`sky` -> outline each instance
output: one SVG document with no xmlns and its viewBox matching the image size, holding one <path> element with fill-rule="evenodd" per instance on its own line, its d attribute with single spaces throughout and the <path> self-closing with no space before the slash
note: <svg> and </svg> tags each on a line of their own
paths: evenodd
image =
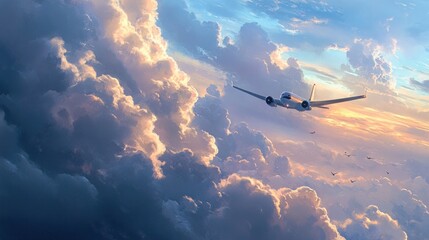
<svg viewBox="0 0 429 240">
<path fill-rule="evenodd" d="M 428 3 L 424 1 L 221 0 L 217 1 L 182 0 L 0 0 L 0 83 L 0 239 L 365 239 L 429 239 L 429 48 Z M 340 98 L 368 92 L 366 99 L 333 105 L 328 109 L 315 109 L 306 112 L 270 107 L 262 101 L 231 88 L 232 84 L 268 96 L 278 97 L 283 91 L 291 91 L 305 98 L 309 97 L 311 86 L 317 84 L 315 99 Z"/>
</svg>

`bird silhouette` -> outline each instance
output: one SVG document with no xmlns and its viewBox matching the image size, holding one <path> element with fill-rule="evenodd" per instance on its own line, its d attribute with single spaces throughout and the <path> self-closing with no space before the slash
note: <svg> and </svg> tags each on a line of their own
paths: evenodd
<svg viewBox="0 0 429 240">
<path fill-rule="evenodd" d="M 334 176 L 339 173 L 337 172 L 331 172 L 332 176 Z"/>
<path fill-rule="evenodd" d="M 353 183 L 357 181 L 358 180 L 354 180 L 350 179 L 350 182 Z"/>
<path fill-rule="evenodd" d="M 353 155 L 346 153 L 348 152 L 344 152 L 344 154 L 348 157 L 352 156 Z"/>
<path fill-rule="evenodd" d="M 316 132 L 317 131 L 314 131 L 310 132 L 310 134 L 315 134 Z"/>
</svg>

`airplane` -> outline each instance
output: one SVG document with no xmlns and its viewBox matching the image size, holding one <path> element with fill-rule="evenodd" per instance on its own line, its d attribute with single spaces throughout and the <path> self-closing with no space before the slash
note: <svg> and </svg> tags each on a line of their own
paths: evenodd
<svg viewBox="0 0 429 240">
<path fill-rule="evenodd" d="M 353 183 L 357 181 L 358 180 L 354 180 L 350 179 L 350 182 Z"/>
<path fill-rule="evenodd" d="M 331 172 L 332 176 L 334 176 L 339 173 L 337 172 Z"/>
<path fill-rule="evenodd" d="M 366 91 L 364 95 L 362 95 L 344 98 L 335 99 L 319 101 L 314 101 L 315 88 L 316 84 L 314 84 L 311 91 L 310 96 L 308 100 L 304 99 L 293 93 L 284 91 L 280 96 L 280 99 L 276 99 L 271 96 L 263 96 L 258 94 L 241 88 L 237 86 L 233 85 L 233 87 L 241 91 L 260 99 L 265 101 L 268 106 L 275 107 L 280 106 L 289 109 L 294 109 L 298 111 L 308 111 L 315 107 L 319 108 L 330 109 L 325 105 L 328 105 L 342 102 L 351 101 L 359 99 L 366 98 Z"/>
</svg>

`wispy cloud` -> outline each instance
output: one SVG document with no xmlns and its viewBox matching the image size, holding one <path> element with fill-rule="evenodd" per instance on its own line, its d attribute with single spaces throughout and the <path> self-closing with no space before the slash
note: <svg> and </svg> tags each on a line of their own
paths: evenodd
<svg viewBox="0 0 429 240">
<path fill-rule="evenodd" d="M 416 87 L 423 91 L 428 92 L 429 94 L 429 80 L 418 81 L 413 78 L 412 79 L 411 77 L 410 82 L 411 85 Z"/>
</svg>

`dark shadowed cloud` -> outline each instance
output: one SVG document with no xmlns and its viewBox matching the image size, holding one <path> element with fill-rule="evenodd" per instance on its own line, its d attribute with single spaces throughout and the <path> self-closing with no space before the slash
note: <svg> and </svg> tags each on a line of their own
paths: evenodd
<svg viewBox="0 0 429 240">
<path fill-rule="evenodd" d="M 309 115 L 278 111 L 257 99 L 241 100 L 243 96 L 227 84 L 223 90 L 211 85 L 204 96 L 199 96 L 189 81 L 189 75 L 181 70 L 174 59 L 168 55 L 168 45 L 211 66 L 226 76 L 228 81 L 263 94 L 280 94 L 279 89 L 292 89 L 306 98 L 309 89 L 304 80 L 304 68 L 335 79 L 334 74 L 300 64 L 299 59 L 291 57 L 281 63 L 278 58 L 287 47 L 273 42 L 271 34 L 258 22 L 242 23 L 235 36 L 221 36 L 221 27 L 217 22 L 201 21 L 188 8 L 185 1 L 125 0 L 56 1 L 0 0 L 0 43 L 0 239 L 344 239 L 342 235 L 351 239 L 423 239 L 428 235 L 429 217 L 427 206 L 427 166 L 421 161 L 408 158 L 403 168 L 412 178 L 406 183 L 383 177 L 368 179 L 362 176 L 354 185 L 350 185 L 346 174 L 355 171 L 389 166 L 381 160 L 346 159 L 330 148 L 328 134 L 340 135 L 337 128 L 325 128 L 317 124 L 324 115 Z M 343 67 L 358 76 L 351 85 L 360 83 L 363 78 L 382 86 L 394 84 L 391 62 L 385 60 L 379 49 L 379 39 L 365 38 L 353 41 L 345 55 L 350 64 Z M 222 1 L 206 5 L 221 15 L 234 18 L 234 10 L 223 11 L 221 5 L 261 9 L 269 16 L 280 16 L 293 2 L 263 1 L 232 2 Z M 314 18 L 307 12 L 295 11 L 294 27 L 304 29 L 313 24 L 324 25 L 324 20 L 343 16 L 328 4 L 297 1 L 296 5 L 312 5 L 309 12 L 321 14 Z M 310 141 L 296 142 L 282 128 L 286 126 L 304 131 L 315 126 L 320 128 Z M 289 144 L 278 145 L 267 133 L 254 129 L 250 121 L 263 119 L 265 127 L 280 131 L 281 141 Z M 336 177 L 346 179 L 347 185 L 327 180 L 322 171 L 338 166 L 341 171 Z M 244 122 L 234 122 L 230 114 L 234 110 L 236 115 L 245 112 L 254 118 Z M 424 136 L 424 128 L 411 128 L 402 117 L 397 125 Z M 366 124 L 379 131 L 378 124 L 355 116 L 353 124 Z M 315 177 L 299 176 L 299 171 L 312 164 Z M 419 82 L 413 79 L 409 82 L 416 87 L 427 91 L 427 81 Z M 341 116 L 326 115 L 330 123 L 341 125 Z M 352 153 L 367 154 L 370 150 L 355 148 Z M 395 125 L 389 121 L 381 123 L 390 126 Z M 328 44 L 321 40 L 319 47 Z M 424 35 L 423 29 L 414 29 Z"/>
<path fill-rule="evenodd" d="M 188 84 L 189 78 L 166 53 L 166 45 L 156 24 L 157 2 L 152 0 L 132 1 L 10 1 L 0 0 L 0 20 L 11 23 L 0 26 L 0 158 L 0 239 L 226 239 L 271 237 L 276 239 L 308 237 L 322 239 L 343 239 L 331 222 L 316 193 L 310 188 L 278 190 L 250 177 L 242 177 L 234 172 L 249 168 L 258 176 L 267 171 L 285 174 L 289 171 L 288 159 L 278 154 L 269 138 L 245 124 L 231 125 L 226 109 L 219 104 L 221 94 L 213 87 L 209 87 L 207 97 L 198 99 L 196 90 Z M 251 68 L 265 62 L 275 76 L 283 76 L 288 70 L 301 81 L 302 72 L 296 64 L 285 72 L 270 62 L 269 53 L 277 48 L 259 26 L 253 23 L 243 26 L 238 45 L 218 46 L 215 34 L 209 35 L 207 45 L 195 41 L 187 47 L 194 52 L 193 46 L 212 51 L 220 58 L 233 60 L 218 66 L 234 64 Z M 209 23 L 200 26 L 210 32 L 216 32 L 217 25 Z M 227 166 L 229 161 L 245 163 L 243 169 Z M 258 68 L 257 73 L 264 77 L 272 74 Z M 235 68 L 237 75 L 244 79 L 246 72 Z M 258 44 L 261 48 L 252 48 L 252 44 Z M 243 60 L 239 55 L 245 55 L 249 60 Z M 258 77 L 248 81 L 259 81 Z"/>
</svg>

